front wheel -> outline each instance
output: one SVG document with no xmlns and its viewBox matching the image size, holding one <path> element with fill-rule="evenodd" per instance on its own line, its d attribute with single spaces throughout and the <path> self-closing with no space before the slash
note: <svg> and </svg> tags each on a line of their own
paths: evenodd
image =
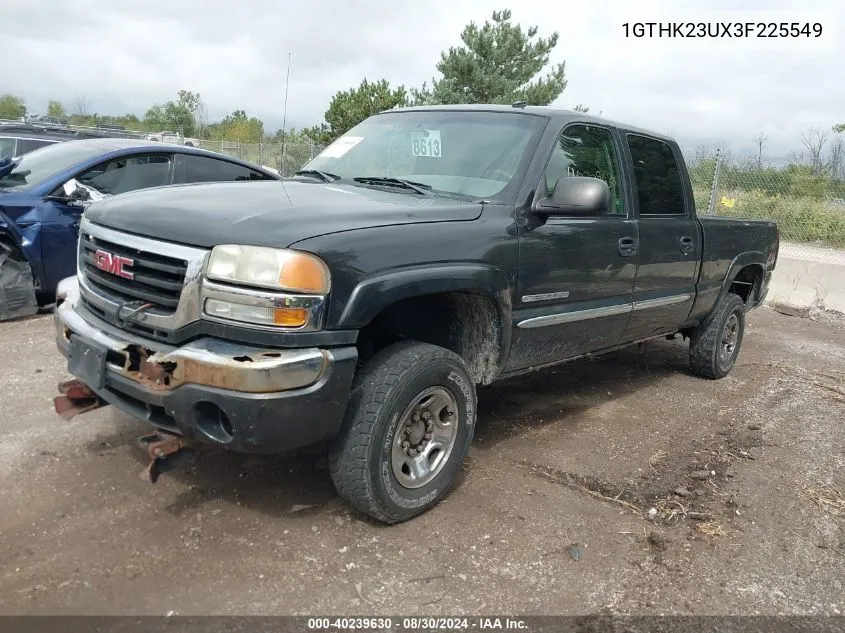
<svg viewBox="0 0 845 633">
<path fill-rule="evenodd" d="M 737 359 L 743 338 L 745 322 L 745 304 L 737 294 L 728 293 L 716 306 L 711 319 L 695 330 L 691 336 L 689 358 L 693 373 L 707 378 L 718 379 L 725 377 L 732 369 Z"/>
<path fill-rule="evenodd" d="M 403 342 L 389 346 L 374 356 L 356 377 L 343 426 L 330 451 L 330 473 L 340 496 L 364 514 L 385 523 L 398 523 L 419 515 L 440 501 L 452 488 L 472 439 L 476 413 L 476 392 L 463 360 L 451 351 L 425 343 Z"/>
</svg>

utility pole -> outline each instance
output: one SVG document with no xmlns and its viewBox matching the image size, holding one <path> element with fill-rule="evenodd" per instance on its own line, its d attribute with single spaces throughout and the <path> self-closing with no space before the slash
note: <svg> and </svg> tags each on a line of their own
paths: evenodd
<svg viewBox="0 0 845 633">
<path fill-rule="evenodd" d="M 281 171 L 283 176 L 286 175 L 284 172 L 286 168 L 286 119 L 288 95 L 291 60 L 291 52 L 289 52 L 285 91 L 283 119 L 282 140 L 283 146 Z"/>
</svg>

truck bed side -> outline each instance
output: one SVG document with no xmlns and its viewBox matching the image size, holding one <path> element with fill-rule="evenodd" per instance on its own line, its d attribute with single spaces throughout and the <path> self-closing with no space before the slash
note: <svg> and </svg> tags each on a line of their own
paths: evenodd
<svg viewBox="0 0 845 633">
<path fill-rule="evenodd" d="M 708 314 L 718 299 L 732 288 L 745 299 L 749 308 L 755 307 L 764 300 L 770 276 L 776 261 L 779 237 L 775 222 L 767 220 L 706 216 L 699 216 L 703 237 L 702 262 L 697 287 L 697 298 L 690 316 L 691 320 L 701 320 Z"/>
</svg>

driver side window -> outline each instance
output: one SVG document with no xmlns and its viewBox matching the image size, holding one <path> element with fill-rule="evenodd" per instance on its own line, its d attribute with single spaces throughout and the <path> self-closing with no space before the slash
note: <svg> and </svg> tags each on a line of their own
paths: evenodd
<svg viewBox="0 0 845 633">
<path fill-rule="evenodd" d="M 544 174 L 545 195 L 550 198 L 558 180 L 563 177 L 580 176 L 599 178 L 608 184 L 611 194 L 611 202 L 610 213 L 616 215 L 626 215 L 620 179 L 619 159 L 611 133 L 605 128 L 581 124 L 567 126 L 561 133 Z"/>
<path fill-rule="evenodd" d="M 95 166 L 77 178 L 79 182 L 101 193 L 109 195 L 116 195 L 140 189 L 167 185 L 171 183 L 172 173 L 172 157 L 166 153 L 156 155 L 132 156 L 123 157 Z"/>
</svg>

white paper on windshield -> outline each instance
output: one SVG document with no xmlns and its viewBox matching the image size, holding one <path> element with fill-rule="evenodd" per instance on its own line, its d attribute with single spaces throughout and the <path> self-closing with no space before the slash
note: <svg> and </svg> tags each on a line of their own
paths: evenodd
<svg viewBox="0 0 845 633">
<path fill-rule="evenodd" d="M 412 149 L 412 157 L 421 157 L 440 158 L 442 154 L 440 130 L 426 130 L 422 132 L 415 132 L 411 134 Z"/>
<path fill-rule="evenodd" d="M 363 140 L 364 137 L 347 136 L 339 138 L 329 146 L 321 153 L 320 157 L 340 158 L 351 149 Z"/>
</svg>

